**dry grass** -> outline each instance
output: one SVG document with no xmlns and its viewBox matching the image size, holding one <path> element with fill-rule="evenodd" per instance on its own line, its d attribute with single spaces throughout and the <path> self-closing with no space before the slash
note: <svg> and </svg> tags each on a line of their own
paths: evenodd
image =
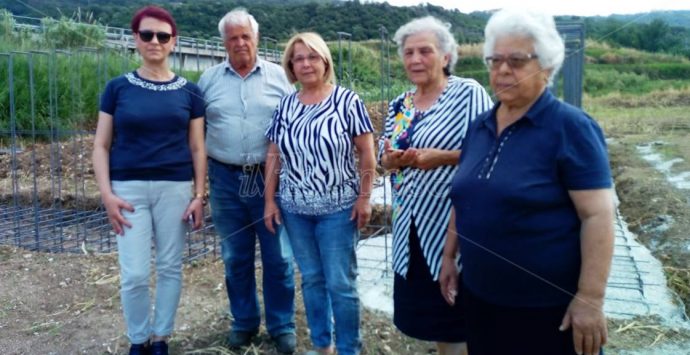
<svg viewBox="0 0 690 355">
<path fill-rule="evenodd" d="M 690 118 L 687 113 L 690 108 L 690 89 L 685 90 L 671 90 L 656 92 L 643 96 L 624 95 L 617 93 L 595 98 L 585 96 L 583 103 L 583 109 L 598 121 L 608 136 L 613 138 L 634 135 L 652 135 L 656 136 L 671 135 L 681 135 L 690 131 Z"/>
<path fill-rule="evenodd" d="M 641 98 L 614 95 L 585 101 L 585 108 L 601 125 L 609 138 L 615 138 L 608 146 L 617 192 L 621 202 L 620 208 L 631 229 L 663 264 L 669 286 L 679 297 L 686 309 L 690 309 L 690 272 L 687 267 L 690 263 L 690 239 L 687 233 L 690 228 L 690 193 L 686 190 L 680 190 L 672 185 L 665 176 L 641 158 L 636 148 L 639 144 L 659 143 L 654 149 L 666 159 L 679 158 L 684 160 L 670 168 L 674 174 L 690 170 L 690 90 L 657 92 Z M 652 100 L 664 103 L 652 108 L 649 104 Z M 656 228 L 667 223 L 669 228 Z"/>
<path fill-rule="evenodd" d="M 606 352 L 615 354 L 620 353 L 626 350 L 645 349 L 651 349 L 661 345 L 674 345 L 681 347 L 689 341 L 690 337 L 687 331 L 677 328 L 672 328 L 662 325 L 663 322 L 657 317 L 639 317 L 629 320 L 625 320 L 609 321 L 609 342 L 606 348 Z"/>
<path fill-rule="evenodd" d="M 458 54 L 461 58 L 476 57 L 483 58 L 483 43 L 476 43 L 474 44 L 462 44 L 458 46 Z"/>
</svg>

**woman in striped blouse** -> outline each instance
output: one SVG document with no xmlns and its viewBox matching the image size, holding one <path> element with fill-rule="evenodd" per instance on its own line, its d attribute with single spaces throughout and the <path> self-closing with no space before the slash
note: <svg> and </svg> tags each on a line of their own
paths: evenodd
<svg viewBox="0 0 690 355">
<path fill-rule="evenodd" d="M 325 42 L 316 33 L 303 33 L 293 36 L 288 43 L 282 64 L 291 83 L 300 82 L 301 90 L 282 99 L 275 112 L 273 121 L 266 134 L 271 142 L 266 160 L 265 223 L 269 230 L 275 232 L 277 226 L 284 222 L 302 278 L 302 290 L 312 343 L 320 354 L 332 354 L 333 318 L 335 322 L 335 343 L 339 355 L 358 354 L 361 347 L 359 328 L 359 301 L 355 282 L 356 272 L 355 246 L 358 239 L 358 230 L 368 222 L 371 212 L 369 201 L 375 165 L 374 147 L 371 122 L 363 103 L 354 92 L 335 85 L 332 57 Z M 280 179 L 279 202 L 274 196 Z M 359 175 L 355 163 L 355 146 L 359 164 Z"/>
<path fill-rule="evenodd" d="M 384 134 L 379 144 L 379 159 L 382 166 L 390 171 L 393 188 L 393 215 L 394 322 L 401 331 L 411 337 L 436 342 L 440 354 L 461 354 L 465 352 L 465 338 L 462 312 L 459 305 L 449 306 L 442 296 L 438 280 L 446 231 L 451 211 L 451 202 L 448 196 L 451 178 L 455 173 L 468 123 L 491 106 L 491 101 L 485 90 L 474 80 L 452 76 L 450 72 L 457 60 L 457 45 L 446 24 L 430 16 L 413 20 L 399 29 L 395 36 L 407 75 L 416 88 L 402 94 L 390 103 Z"/>
</svg>

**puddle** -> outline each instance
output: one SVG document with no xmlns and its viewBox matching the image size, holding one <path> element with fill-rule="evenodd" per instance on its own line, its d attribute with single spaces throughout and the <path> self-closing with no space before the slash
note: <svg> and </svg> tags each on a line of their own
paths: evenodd
<svg viewBox="0 0 690 355">
<path fill-rule="evenodd" d="M 638 152 L 644 160 L 648 161 L 656 170 L 664 174 L 666 178 L 675 188 L 688 190 L 690 187 L 690 172 L 687 171 L 678 173 L 672 171 L 673 166 L 684 161 L 682 158 L 674 158 L 665 160 L 662 154 L 655 152 L 655 147 L 665 145 L 666 143 L 658 141 L 643 145 L 639 145 L 636 147 Z"/>
</svg>

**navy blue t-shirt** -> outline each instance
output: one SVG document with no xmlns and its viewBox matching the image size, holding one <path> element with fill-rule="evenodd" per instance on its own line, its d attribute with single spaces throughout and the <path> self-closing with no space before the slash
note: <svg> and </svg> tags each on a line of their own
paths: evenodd
<svg viewBox="0 0 690 355">
<path fill-rule="evenodd" d="M 547 89 L 521 119 L 504 129 L 500 136 L 496 137 L 496 111 L 500 103 L 477 118 L 467 134 L 458 172 L 452 181 L 451 198 L 456 211 L 456 222 L 462 256 L 464 281 L 467 288 L 485 301 L 499 305 L 519 307 L 544 307 L 568 304 L 577 290 L 581 262 L 580 245 L 580 221 L 568 191 L 609 188 L 612 182 L 604 136 L 596 122 L 582 111 L 558 100 Z"/>
<path fill-rule="evenodd" d="M 135 71 L 111 80 L 107 85 L 101 97 L 100 110 L 113 116 L 113 138 L 109 159 L 111 180 L 153 180 L 184 181 L 191 180 L 193 176 L 192 156 L 188 142 L 190 120 L 204 116 L 204 107 L 203 96 L 198 86 L 177 75 L 168 82 L 155 82 L 139 77 Z"/>
</svg>

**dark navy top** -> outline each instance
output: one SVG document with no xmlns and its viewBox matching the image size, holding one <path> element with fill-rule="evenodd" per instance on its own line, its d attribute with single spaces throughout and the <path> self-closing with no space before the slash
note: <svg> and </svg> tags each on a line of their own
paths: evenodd
<svg viewBox="0 0 690 355">
<path fill-rule="evenodd" d="M 153 180 L 184 181 L 191 180 L 193 176 L 192 156 L 188 142 L 190 120 L 204 116 L 204 107 L 203 96 L 196 85 L 177 75 L 171 81 L 163 82 L 150 81 L 139 77 L 135 71 L 111 80 L 107 85 L 101 97 L 100 110 L 113 116 L 113 139 L 110 152 L 109 163 L 111 180 Z"/>
<path fill-rule="evenodd" d="M 500 136 L 496 136 L 496 113 L 499 103 L 476 119 L 466 137 L 458 171 L 452 180 L 451 197 L 456 213 L 456 223 L 462 254 L 464 282 L 468 289 L 483 300 L 498 305 L 520 307 L 544 307 L 564 305 L 570 302 L 577 289 L 580 267 L 580 220 L 567 191 L 609 188 L 612 182 L 604 137 L 601 129 L 593 119 L 579 109 L 559 101 L 547 89 L 521 119 L 504 129 Z"/>
</svg>

